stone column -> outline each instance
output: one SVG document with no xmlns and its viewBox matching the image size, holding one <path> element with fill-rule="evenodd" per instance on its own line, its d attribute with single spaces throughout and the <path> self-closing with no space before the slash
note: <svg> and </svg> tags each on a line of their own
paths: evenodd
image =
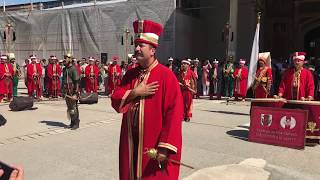
<svg viewBox="0 0 320 180">
<path fill-rule="evenodd" d="M 238 0 L 230 0 L 230 9 L 229 22 L 231 27 L 230 30 L 229 41 L 228 54 L 229 56 L 233 56 L 235 61 L 236 61 L 237 42 L 237 29 L 238 11 Z"/>
</svg>

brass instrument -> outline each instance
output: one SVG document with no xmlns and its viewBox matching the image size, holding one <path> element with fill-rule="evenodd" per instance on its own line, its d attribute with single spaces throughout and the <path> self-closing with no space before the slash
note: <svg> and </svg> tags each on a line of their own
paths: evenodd
<svg viewBox="0 0 320 180">
<path fill-rule="evenodd" d="M 227 68 L 224 68 L 223 70 L 225 78 L 226 77 L 231 73 L 232 73 L 231 70 L 232 72 L 232 68 L 233 64 L 227 64 Z"/>
<path fill-rule="evenodd" d="M 181 77 L 182 75 L 180 82 L 179 81 L 180 86 L 184 89 L 186 89 L 190 91 L 194 94 L 196 94 L 197 93 L 195 81 L 193 79 L 189 80 L 186 81 L 184 77 L 185 75 L 185 73 L 181 74 Z"/>
<path fill-rule="evenodd" d="M 268 93 L 269 89 L 268 91 L 268 83 L 269 79 L 270 78 L 266 77 L 267 67 L 266 67 L 262 70 L 261 70 L 258 76 L 259 77 L 256 77 L 254 82 L 253 89 L 255 89 L 261 84 L 259 83 L 263 83 L 262 86 L 268 95 L 269 91 Z M 263 85 L 264 83 L 265 85 L 265 86 Z"/>
<path fill-rule="evenodd" d="M 95 90 L 96 86 L 95 76 L 93 68 L 93 66 L 89 67 L 91 68 L 90 75 L 89 74 L 90 81 L 93 87 L 93 90 Z"/>
<path fill-rule="evenodd" d="M 116 71 L 116 66 L 114 66 L 113 69 L 113 74 L 112 79 L 114 87 L 115 88 L 117 84 L 117 81 L 119 77 L 117 72 Z"/>
<path fill-rule="evenodd" d="M 38 96 L 39 92 L 37 91 L 39 91 L 41 87 L 40 86 L 40 79 L 37 68 L 36 69 L 36 64 L 33 64 L 33 72 L 34 72 L 32 76 L 33 78 L 35 90 L 36 96 L 37 98 L 41 98 L 39 97 Z"/>
</svg>

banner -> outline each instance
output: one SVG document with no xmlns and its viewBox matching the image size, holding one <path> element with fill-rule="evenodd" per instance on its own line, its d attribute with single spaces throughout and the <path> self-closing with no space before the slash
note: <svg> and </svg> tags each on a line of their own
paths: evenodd
<svg viewBox="0 0 320 180">
<path fill-rule="evenodd" d="M 259 52 L 259 36 L 260 26 L 260 22 L 259 19 L 257 25 L 254 39 L 252 47 L 250 62 L 248 78 L 247 85 L 247 89 L 251 88 L 252 84 L 253 84 L 256 71 L 257 67 L 257 64 Z"/>
<path fill-rule="evenodd" d="M 261 107 L 253 106 L 251 110 L 250 122 L 249 137 L 249 141 L 254 142 L 274 145 L 281 146 L 298 149 L 304 149 L 305 143 L 306 125 L 306 121 L 308 118 L 308 111 L 306 110 L 280 108 Z"/>
</svg>

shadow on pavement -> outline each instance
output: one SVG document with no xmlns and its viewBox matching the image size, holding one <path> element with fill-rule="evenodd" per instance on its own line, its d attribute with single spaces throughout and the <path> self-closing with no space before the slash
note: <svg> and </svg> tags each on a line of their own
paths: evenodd
<svg viewBox="0 0 320 180">
<path fill-rule="evenodd" d="M 11 110 L 8 111 L 17 112 L 24 111 L 28 111 L 37 110 L 39 108 L 37 107 L 31 107 L 33 108 L 29 108 L 22 110 L 18 111 L 9 109 Z"/>
<path fill-rule="evenodd" d="M 234 112 L 226 111 L 222 111 L 208 110 L 201 110 L 204 111 L 216 113 L 229 114 L 234 115 L 238 115 L 249 116 L 249 114 L 247 113 L 242 113 Z"/>
<path fill-rule="evenodd" d="M 248 141 L 248 135 L 249 131 L 247 130 L 229 130 L 231 131 L 227 131 L 226 133 L 231 136 L 235 138 L 240 139 L 246 141 Z"/>
<path fill-rule="evenodd" d="M 40 121 L 40 123 L 44 123 L 49 126 L 60 127 L 66 128 L 69 126 L 61 122 L 51 121 L 47 121 L 43 120 L 45 121 Z"/>
</svg>

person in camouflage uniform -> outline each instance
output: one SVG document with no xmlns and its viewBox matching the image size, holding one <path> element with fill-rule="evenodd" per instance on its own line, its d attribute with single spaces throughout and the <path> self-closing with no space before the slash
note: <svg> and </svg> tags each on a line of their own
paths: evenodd
<svg viewBox="0 0 320 180">
<path fill-rule="evenodd" d="M 70 116 L 71 123 L 69 127 L 74 130 L 79 128 L 80 119 L 79 118 L 78 104 L 79 90 L 79 80 L 80 78 L 77 70 L 75 66 L 73 65 L 72 61 L 72 57 L 69 53 L 67 56 L 66 54 L 66 65 L 64 69 L 63 70 L 63 78 L 64 76 L 63 84 L 65 95 L 65 99 L 67 106 L 67 113 L 69 118 Z"/>
</svg>

